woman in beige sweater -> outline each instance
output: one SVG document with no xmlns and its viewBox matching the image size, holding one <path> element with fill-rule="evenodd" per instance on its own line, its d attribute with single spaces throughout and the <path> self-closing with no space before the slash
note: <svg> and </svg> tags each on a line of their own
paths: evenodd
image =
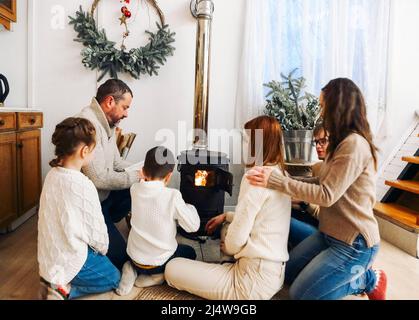
<svg viewBox="0 0 419 320">
<path fill-rule="evenodd" d="M 251 186 L 247 180 L 243 178 L 240 189 L 238 204 L 235 212 L 229 212 L 216 217 L 209 221 L 206 228 L 208 233 L 212 233 L 216 227 L 225 221 L 231 223 L 225 237 L 225 241 L 221 241 L 221 249 L 225 254 L 234 256 L 236 261 L 232 263 L 216 264 L 177 258 L 166 264 L 165 277 L 169 285 L 180 290 L 184 290 L 207 299 L 217 300 L 246 299 L 269 299 L 281 289 L 284 281 L 285 263 L 288 259 L 287 243 L 290 223 L 291 198 L 283 193 L 264 188 Z M 245 127 L 250 133 L 250 143 L 251 155 L 256 156 L 256 160 L 250 161 L 250 168 L 256 163 L 278 170 L 278 175 L 284 175 L 284 168 L 282 138 L 281 127 L 274 117 L 261 116 L 247 123 Z M 263 130 L 263 145 L 258 143 L 258 129 Z"/>
<path fill-rule="evenodd" d="M 326 160 L 317 179 L 297 181 L 269 168 L 260 167 L 255 169 L 260 173 L 247 178 L 254 185 L 268 187 L 304 201 L 320 205 L 319 231 L 303 241 L 291 252 L 286 275 L 286 282 L 291 283 L 290 296 L 294 299 L 339 299 L 352 294 L 367 294 L 370 299 L 385 299 L 386 277 L 383 271 L 373 271 L 371 267 L 379 248 L 380 238 L 377 222 L 373 213 L 373 207 L 375 203 L 375 180 L 377 161 L 376 148 L 372 141 L 372 136 L 366 115 L 366 108 L 363 96 L 359 89 L 351 80 L 340 78 L 331 81 L 321 92 L 320 101 L 325 128 L 330 134 Z"/>
</svg>

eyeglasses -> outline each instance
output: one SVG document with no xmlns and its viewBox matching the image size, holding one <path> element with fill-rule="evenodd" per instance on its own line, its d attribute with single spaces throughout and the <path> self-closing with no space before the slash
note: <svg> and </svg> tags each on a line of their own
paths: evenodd
<svg viewBox="0 0 419 320">
<path fill-rule="evenodd" d="M 317 139 L 313 140 L 312 143 L 313 146 L 317 146 L 317 144 L 318 144 L 323 147 L 324 146 L 329 142 L 328 138 L 326 136 L 325 138 Z"/>
</svg>

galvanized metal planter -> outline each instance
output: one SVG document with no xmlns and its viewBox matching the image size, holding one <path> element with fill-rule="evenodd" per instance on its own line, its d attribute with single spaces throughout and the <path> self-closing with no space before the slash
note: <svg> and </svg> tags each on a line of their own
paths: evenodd
<svg viewBox="0 0 419 320">
<path fill-rule="evenodd" d="M 291 163 L 310 163 L 312 156 L 312 150 L 313 130 L 292 130 L 288 131 L 283 131 L 284 139 L 285 152 L 286 162 Z"/>
</svg>

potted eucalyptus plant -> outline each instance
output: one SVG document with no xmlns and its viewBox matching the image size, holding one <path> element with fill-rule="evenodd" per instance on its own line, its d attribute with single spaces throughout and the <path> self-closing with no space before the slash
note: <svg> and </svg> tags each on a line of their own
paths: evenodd
<svg viewBox="0 0 419 320">
<path fill-rule="evenodd" d="M 320 116 L 320 110 L 319 101 L 317 97 L 305 91 L 306 85 L 306 81 L 304 77 L 295 77 L 296 68 L 286 76 L 281 73 L 282 81 L 271 81 L 263 86 L 270 89 L 266 96 L 267 102 L 265 109 L 265 114 L 277 118 L 280 123 L 283 130 L 286 161 L 289 163 L 306 163 L 311 161 L 312 148 L 313 130 Z"/>
</svg>

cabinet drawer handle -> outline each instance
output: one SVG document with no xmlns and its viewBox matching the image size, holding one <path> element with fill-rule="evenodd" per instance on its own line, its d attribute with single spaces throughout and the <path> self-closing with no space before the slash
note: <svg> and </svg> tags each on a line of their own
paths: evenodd
<svg viewBox="0 0 419 320">
<path fill-rule="evenodd" d="M 17 143 L 17 147 L 21 149 L 22 147 L 23 149 L 23 143 L 21 142 L 19 143 Z"/>
<path fill-rule="evenodd" d="M 35 118 L 31 118 L 29 121 L 31 125 L 35 124 L 36 120 Z"/>
<path fill-rule="evenodd" d="M 5 125 L 5 121 L 2 119 L 0 119 L 0 126 L 4 126 Z"/>
</svg>

